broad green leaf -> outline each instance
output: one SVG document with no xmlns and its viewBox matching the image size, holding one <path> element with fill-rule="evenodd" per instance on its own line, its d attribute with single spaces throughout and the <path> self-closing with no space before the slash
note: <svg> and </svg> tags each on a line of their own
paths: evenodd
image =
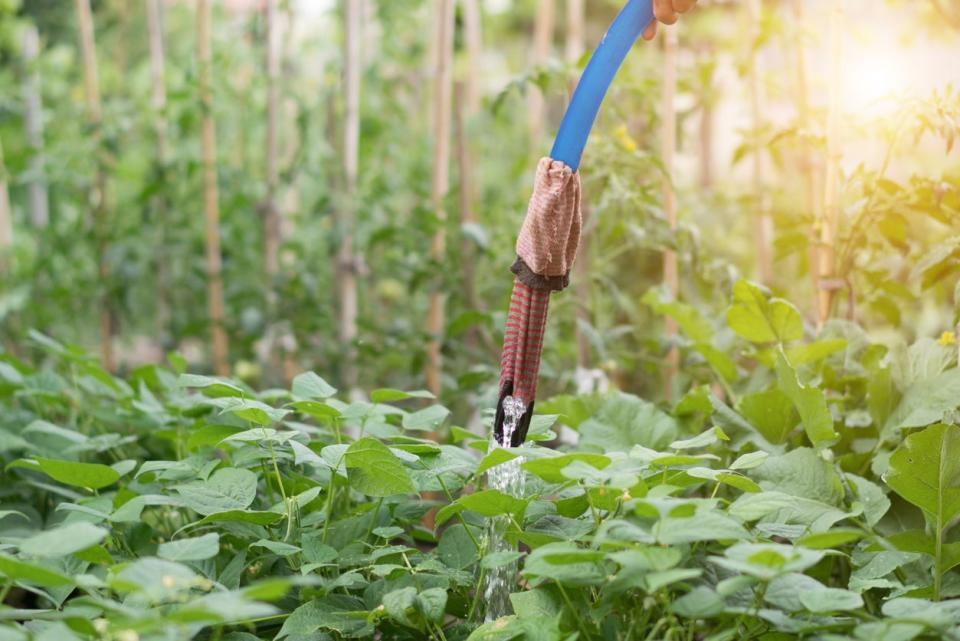
<svg viewBox="0 0 960 641">
<path fill-rule="evenodd" d="M 726 314 L 728 325 L 738 334 L 749 341 L 757 343 L 782 342 L 800 339 L 804 336 L 802 319 L 797 309 L 790 302 L 776 298 L 769 299 L 757 285 L 745 280 L 740 280 L 733 287 L 733 301 Z"/>
<path fill-rule="evenodd" d="M 765 490 L 773 490 L 796 496 L 814 500 L 838 507 L 843 504 L 844 490 L 842 480 L 832 465 L 821 457 L 817 452 L 809 448 L 798 448 L 779 456 L 771 456 L 759 466 L 751 470 L 751 475 Z"/>
<path fill-rule="evenodd" d="M 433 394 L 425 390 L 410 391 L 410 392 L 387 388 L 373 390 L 370 397 L 372 402 L 377 403 L 384 403 L 414 398 L 431 399 L 435 398 Z"/>
<path fill-rule="evenodd" d="M 599 454 L 581 453 L 572 453 L 556 456 L 550 456 L 526 461 L 521 465 L 524 469 L 550 483 L 563 483 L 570 479 L 562 474 L 563 469 L 572 463 L 578 461 L 586 463 L 598 470 L 602 470 L 610 464 L 610 458 Z"/>
<path fill-rule="evenodd" d="M 373 627 L 368 619 L 369 612 L 363 601 L 356 597 L 338 594 L 330 594 L 322 598 L 307 602 L 295 609 L 285 621 L 275 639 L 280 640 L 292 635 L 301 640 L 313 637 L 324 638 L 316 633 L 320 630 L 330 630 L 348 638 L 371 638 L 373 634 Z"/>
<path fill-rule="evenodd" d="M 863 607 L 863 599 L 858 593 L 843 589 L 824 587 L 812 590 L 805 590 L 799 593 L 799 600 L 808 611 L 816 613 L 856 610 Z"/>
<path fill-rule="evenodd" d="M 216 513 L 237 510 L 244 510 L 252 504 L 256 496 L 257 484 L 257 476 L 249 470 L 231 467 L 218 470 L 205 481 L 197 481 L 177 486 L 174 488 L 180 495 L 185 505 L 203 516 L 208 516 Z"/>
<path fill-rule="evenodd" d="M 799 421 L 799 417 L 790 398 L 782 390 L 774 389 L 744 395 L 738 402 L 737 409 L 760 433 L 766 440 L 775 445 L 784 443 Z"/>
<path fill-rule="evenodd" d="M 708 557 L 714 563 L 729 570 L 753 576 L 762 580 L 770 580 L 777 576 L 794 572 L 800 572 L 818 563 L 825 553 L 820 551 L 794 547 L 782 544 L 766 543 L 752 543 L 740 542 L 726 549 L 723 557 Z"/>
<path fill-rule="evenodd" d="M 391 450 L 373 437 L 364 437 L 349 446 L 343 456 L 350 483 L 357 490 L 369 496 L 382 497 L 416 492 L 416 488 L 411 480 L 406 468 Z"/>
<path fill-rule="evenodd" d="M 714 444 L 720 441 L 729 441 L 729 438 L 720 427 L 712 427 L 697 435 L 688 439 L 676 440 L 669 444 L 669 449 L 689 449 L 706 447 Z"/>
<path fill-rule="evenodd" d="M 95 490 L 104 488 L 116 482 L 121 476 L 119 472 L 108 466 L 97 463 L 84 463 L 73 461 L 38 458 L 33 461 L 26 460 L 16 461 L 10 465 L 40 471 L 56 481 L 67 485 Z"/>
<path fill-rule="evenodd" d="M 763 464 L 768 459 L 769 455 L 768 452 L 758 451 L 741 455 L 732 463 L 730 465 L 730 470 L 740 470 L 751 469 Z"/>
<path fill-rule="evenodd" d="M 402 424 L 405 429 L 414 430 L 436 430 L 446 419 L 450 413 L 449 409 L 440 405 L 433 405 L 418 411 L 408 414 L 403 417 Z"/>
<path fill-rule="evenodd" d="M 938 424 L 908 436 L 890 457 L 889 468 L 884 478 L 885 482 L 903 498 L 922 509 L 939 531 L 960 514 L 960 427 Z"/>
<path fill-rule="evenodd" d="M 508 449 L 499 447 L 493 447 L 488 453 L 480 462 L 475 473 L 479 475 L 490 469 L 516 458 L 520 455 Z"/>
<path fill-rule="evenodd" d="M 20 545 L 21 552 L 34 556 L 43 557 L 57 557 L 78 552 L 101 542 L 108 534 L 107 530 L 84 521 L 77 521 L 37 534 L 23 541 Z"/>
<path fill-rule="evenodd" d="M 0 554 L 0 574 L 16 581 L 22 581 L 44 587 L 54 587 L 71 585 L 75 582 L 69 577 L 56 571 L 43 566 L 23 561 L 4 554 Z"/>
<path fill-rule="evenodd" d="M 440 525 L 452 516 L 465 509 L 473 511 L 483 516 L 490 517 L 505 514 L 513 514 L 519 516 L 527 506 L 527 501 L 503 493 L 495 489 L 489 489 L 462 496 L 452 503 L 440 509 L 436 515 L 436 524 Z"/>
<path fill-rule="evenodd" d="M 839 528 L 829 530 L 824 532 L 808 534 L 799 539 L 797 543 L 802 546 L 814 549 L 826 549 L 835 548 L 853 542 L 860 540 L 865 535 L 862 531 L 850 528 Z"/>
<path fill-rule="evenodd" d="M 714 331 L 712 326 L 695 307 L 682 302 L 671 300 L 672 296 L 669 291 L 661 287 L 654 287 L 647 291 L 642 298 L 642 302 L 652 307 L 658 314 L 667 315 L 674 319 L 682 331 L 694 342 L 710 343 L 713 338 Z"/>
<path fill-rule="evenodd" d="M 954 368 L 946 371 L 932 378 L 917 381 L 906 390 L 901 400 L 884 425 L 882 435 L 886 441 L 895 440 L 899 431 L 905 428 L 926 426 L 943 420 L 944 413 L 960 406 L 960 368 Z"/>
<path fill-rule="evenodd" d="M 297 546 L 279 541 L 275 541 L 264 539 L 257 540 L 249 545 L 250 548 L 259 547 L 266 549 L 279 556 L 289 556 L 299 552 L 302 550 Z"/>
<path fill-rule="evenodd" d="M 693 619 L 701 619 L 716 616 L 723 612 L 725 604 L 722 598 L 711 588 L 704 586 L 699 586 L 672 602 L 670 606 L 675 614 Z"/>
<path fill-rule="evenodd" d="M 229 412 L 243 419 L 261 426 L 267 426 L 282 420 L 289 414 L 290 410 L 279 409 L 257 400 L 231 397 L 209 399 L 207 403 L 217 406 L 224 412 Z"/>
<path fill-rule="evenodd" d="M 678 428 L 675 419 L 663 412 L 654 405 L 635 396 L 615 391 L 607 397 L 596 415 L 580 424 L 580 446 L 597 449 L 603 452 L 628 452 L 637 444 L 654 449 L 663 449 L 678 436 Z"/>
<path fill-rule="evenodd" d="M 215 557 L 219 552 L 219 533 L 208 533 L 195 538 L 180 539 L 162 543 L 158 546 L 157 555 L 161 558 L 173 561 L 199 561 Z"/>
<path fill-rule="evenodd" d="M 181 374 L 177 382 L 180 387 L 193 388 L 198 388 L 202 390 L 205 395 L 212 397 L 237 397 L 245 395 L 243 389 L 228 379 L 206 376 L 190 374 Z"/>
<path fill-rule="evenodd" d="M 293 379 L 292 386 L 292 392 L 294 396 L 307 399 L 324 399 L 336 394 L 337 390 L 319 376 L 313 372 L 305 372 L 298 375 Z"/>
<path fill-rule="evenodd" d="M 776 368 L 780 389 L 789 397 L 799 414 L 806 433 L 812 444 L 818 447 L 829 445 L 837 439 L 838 435 L 834 430 L 833 418 L 822 391 L 818 388 L 801 384 L 794 370 L 781 351 L 778 355 Z"/>
<path fill-rule="evenodd" d="M 848 343 L 846 339 L 840 338 L 815 341 L 811 343 L 791 346 L 785 349 L 789 362 L 795 365 L 801 365 L 818 361 L 834 353 L 844 350 Z"/>
</svg>

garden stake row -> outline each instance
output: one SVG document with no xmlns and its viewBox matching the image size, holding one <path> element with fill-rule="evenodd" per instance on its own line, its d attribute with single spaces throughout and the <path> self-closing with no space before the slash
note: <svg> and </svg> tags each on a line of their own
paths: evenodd
<svg viewBox="0 0 960 641">
<path fill-rule="evenodd" d="M 551 292 L 563 290 L 569 283 L 569 274 L 576 256 L 582 227 L 580 177 L 578 169 L 583 150 L 602 101 L 612 80 L 629 50 L 642 32 L 654 19 L 651 0 L 629 0 L 614 20 L 590 59 L 574 92 L 549 156 L 539 160 L 533 191 L 516 245 L 517 257 L 511 268 L 516 277 L 511 297 L 500 364 L 499 395 L 494 426 L 494 439 L 503 446 L 519 446 L 525 439 L 533 412 L 543 340 Z"/>
</svg>

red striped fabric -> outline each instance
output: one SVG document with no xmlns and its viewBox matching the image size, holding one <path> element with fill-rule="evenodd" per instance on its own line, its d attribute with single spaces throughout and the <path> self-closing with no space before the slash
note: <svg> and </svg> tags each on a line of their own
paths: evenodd
<svg viewBox="0 0 960 641">
<path fill-rule="evenodd" d="M 515 281 L 512 293 L 505 333 L 500 368 L 500 390 L 509 381 L 513 381 L 512 397 L 520 398 L 528 405 L 535 400 L 539 367 L 550 294 L 550 290 L 535 290 L 519 281 Z"/>
</svg>

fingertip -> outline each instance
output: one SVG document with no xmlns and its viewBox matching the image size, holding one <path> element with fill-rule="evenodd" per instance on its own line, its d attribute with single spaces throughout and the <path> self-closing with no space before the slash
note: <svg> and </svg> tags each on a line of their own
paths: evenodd
<svg viewBox="0 0 960 641">
<path fill-rule="evenodd" d="M 656 35 L 657 31 L 657 22 L 658 21 L 654 20 L 646 27 L 642 33 L 642 38 L 647 41 L 653 40 Z"/>
</svg>

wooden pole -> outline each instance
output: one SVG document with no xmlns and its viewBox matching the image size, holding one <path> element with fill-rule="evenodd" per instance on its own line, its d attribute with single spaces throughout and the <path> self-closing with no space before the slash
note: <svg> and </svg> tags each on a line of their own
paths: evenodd
<svg viewBox="0 0 960 641">
<path fill-rule="evenodd" d="M 555 10 L 555 0 L 538 0 L 537 10 L 534 20 L 533 47 L 531 62 L 531 66 L 535 67 L 544 64 L 549 57 L 553 33 Z M 538 149 L 543 128 L 545 105 L 545 98 L 538 87 L 530 86 L 528 100 L 528 130 L 531 146 Z"/>
<path fill-rule="evenodd" d="M 435 23 L 436 61 L 434 76 L 433 109 L 433 161 L 431 191 L 431 200 L 437 223 L 430 250 L 431 257 L 439 266 L 444 261 L 446 250 L 445 226 L 447 218 L 444 201 L 449 185 L 450 134 L 454 16 L 454 0 L 434 0 L 436 19 Z M 436 282 L 429 298 L 426 328 L 428 337 L 426 372 L 427 389 L 436 395 L 440 395 L 442 379 L 442 338 L 444 327 L 444 311 L 445 297 L 441 283 Z"/>
<path fill-rule="evenodd" d="M 812 216 L 808 257 L 809 269 L 814 295 L 813 304 L 818 322 L 821 316 L 819 290 L 819 237 L 822 219 L 820 175 L 813 154 L 808 144 L 803 143 L 800 152 L 800 169 L 803 175 L 804 183 L 806 211 Z M 797 92 L 798 124 L 800 128 L 805 130 L 810 127 L 811 121 L 808 87 L 807 66 L 805 53 L 803 0 L 792 0 L 793 21 L 795 30 L 794 39 Z"/>
<path fill-rule="evenodd" d="M 363 6 L 358 0 L 344 0 L 344 100 L 343 163 L 345 187 L 343 214 L 339 219 L 340 241 L 336 261 L 336 271 L 339 290 L 339 336 L 344 352 L 342 374 L 344 385 L 352 391 L 357 385 L 356 356 L 355 342 L 357 335 L 358 298 L 357 289 L 357 261 L 354 254 L 353 221 L 356 209 L 358 168 L 359 162 L 361 51 L 363 20 Z"/>
<path fill-rule="evenodd" d="M 472 115 L 480 111 L 481 92 L 478 81 L 482 76 L 482 15 L 479 0 L 463 0 L 463 34 L 467 60 L 467 73 L 463 74 L 464 92 L 463 98 L 465 113 Z"/>
<path fill-rule="evenodd" d="M 754 136 L 752 154 L 752 192 L 755 211 L 755 249 L 757 256 L 757 278 L 761 283 L 771 284 L 773 275 L 773 223 L 769 213 L 768 200 L 765 190 L 766 184 L 762 147 L 758 139 L 758 135 L 763 116 L 762 109 L 762 69 L 758 49 L 761 33 L 761 0 L 746 0 L 749 23 L 750 47 L 750 58 L 748 68 L 748 78 L 750 98 L 751 119 Z"/>
<path fill-rule="evenodd" d="M 818 309 L 818 330 L 822 327 L 831 314 L 835 289 L 835 242 L 839 208 L 839 168 L 841 156 L 841 145 L 839 124 L 840 112 L 840 85 L 842 58 L 842 32 L 844 20 L 843 0 L 833 0 L 829 20 L 830 50 L 830 70 L 828 96 L 827 141 L 827 153 L 824 192 L 824 216 L 820 229 L 818 285 L 819 302 Z"/>
<path fill-rule="evenodd" d="M 29 194 L 31 222 L 36 229 L 45 228 L 49 221 L 49 209 L 48 194 L 45 176 L 42 103 L 39 72 L 36 67 L 36 59 L 39 54 L 39 39 L 36 27 L 32 24 L 27 24 L 23 30 L 22 41 L 22 53 L 24 65 L 23 90 L 25 130 L 28 144 L 32 153 L 30 163 Z"/>
<path fill-rule="evenodd" d="M 583 233 L 579 255 L 574 267 L 573 287 L 576 301 L 575 316 L 577 320 L 574 327 L 577 359 L 577 370 L 582 380 L 587 381 L 586 371 L 590 368 L 591 348 L 589 338 L 581 327 L 590 323 L 590 257 L 591 235 L 587 224 L 590 214 L 590 208 L 586 204 L 583 208 L 584 220 Z M 575 65 L 585 51 L 585 0 L 567 0 L 567 28 L 565 44 L 565 57 L 568 64 Z M 570 78 L 568 85 L 571 95 L 576 86 L 577 80 L 575 75 Z"/>
<path fill-rule="evenodd" d="M 166 111 L 165 60 L 161 0 L 145 0 L 146 20 L 148 36 L 151 84 L 151 106 L 153 110 L 153 125 L 156 148 L 156 158 L 159 176 L 164 185 L 153 201 L 156 212 L 157 237 L 155 250 L 156 270 L 157 308 L 156 321 L 161 344 L 165 344 L 170 338 L 170 289 L 169 264 L 166 245 L 168 220 L 168 202 L 165 192 L 167 187 L 168 151 Z"/>
<path fill-rule="evenodd" d="M 266 80 L 267 84 L 265 150 L 265 180 L 266 192 L 263 207 L 264 239 L 264 269 L 266 288 L 267 309 L 272 322 L 276 304 L 276 293 L 274 289 L 274 281 L 277 275 L 279 266 L 279 249 L 281 242 L 281 233 L 277 197 L 278 175 L 278 142 L 277 129 L 279 94 L 279 76 L 280 70 L 277 37 L 277 13 L 276 0 L 265 0 L 264 10 L 266 39 L 265 54 Z"/>
<path fill-rule="evenodd" d="M 12 245 L 13 239 L 13 234 L 12 215 L 9 198 L 7 175 L 3 151 L 2 141 L 0 141 L 0 273 L 5 272 L 6 254 L 8 250 Z"/>
<path fill-rule="evenodd" d="M 673 182 L 673 174 L 676 150 L 676 130 L 677 126 L 675 100 L 677 79 L 676 62 L 678 43 L 676 27 L 662 24 L 664 53 L 661 113 L 661 151 L 664 174 L 662 186 L 663 210 L 671 231 L 675 233 L 677 226 L 676 200 Z M 664 281 L 671 294 L 672 299 L 676 300 L 679 292 L 678 263 L 676 252 L 668 248 L 663 254 L 663 273 Z M 664 383 L 665 398 L 671 400 L 673 396 L 673 380 L 678 369 L 679 355 L 676 345 L 671 345 L 667 356 Z M 672 317 L 667 316 L 665 322 L 665 332 L 667 341 L 673 343 L 677 333 L 677 325 Z"/>
<path fill-rule="evenodd" d="M 114 370 L 114 357 L 112 345 L 114 317 L 112 301 L 108 284 L 110 273 L 106 258 L 109 223 L 107 219 L 107 188 L 101 139 L 101 106 L 92 14 L 90 8 L 89 0 L 75 0 L 75 5 L 80 41 L 87 117 L 96 149 L 96 174 L 90 199 L 93 212 L 92 220 L 97 244 L 98 275 L 100 288 L 100 320 L 99 324 L 101 357 L 104 367 L 109 371 Z"/>
<path fill-rule="evenodd" d="M 460 80 L 455 83 L 455 97 L 454 122 L 455 140 L 459 180 L 458 185 L 458 198 L 461 228 L 476 224 L 473 193 L 474 189 L 473 168 L 465 124 L 467 107 L 467 97 L 469 93 L 466 89 L 468 82 Z M 473 243 L 465 237 L 461 244 L 461 255 L 464 297 L 469 308 L 475 310 L 480 309 L 480 302 L 477 296 L 475 278 L 475 260 Z M 475 344 L 477 334 L 472 328 L 467 337 L 470 344 Z M 467 76 L 471 76 L 468 68 Z"/>
<path fill-rule="evenodd" d="M 205 249 L 208 295 L 208 309 L 212 346 L 213 367 L 217 375 L 225 376 L 229 374 L 228 342 L 224 324 L 225 314 L 220 243 L 215 129 L 210 81 L 212 64 L 210 38 L 211 9 L 209 0 L 197 0 L 197 26 L 198 87 L 202 113 L 201 126 L 202 164 L 203 168 L 203 193 L 205 228 Z"/>
</svg>

